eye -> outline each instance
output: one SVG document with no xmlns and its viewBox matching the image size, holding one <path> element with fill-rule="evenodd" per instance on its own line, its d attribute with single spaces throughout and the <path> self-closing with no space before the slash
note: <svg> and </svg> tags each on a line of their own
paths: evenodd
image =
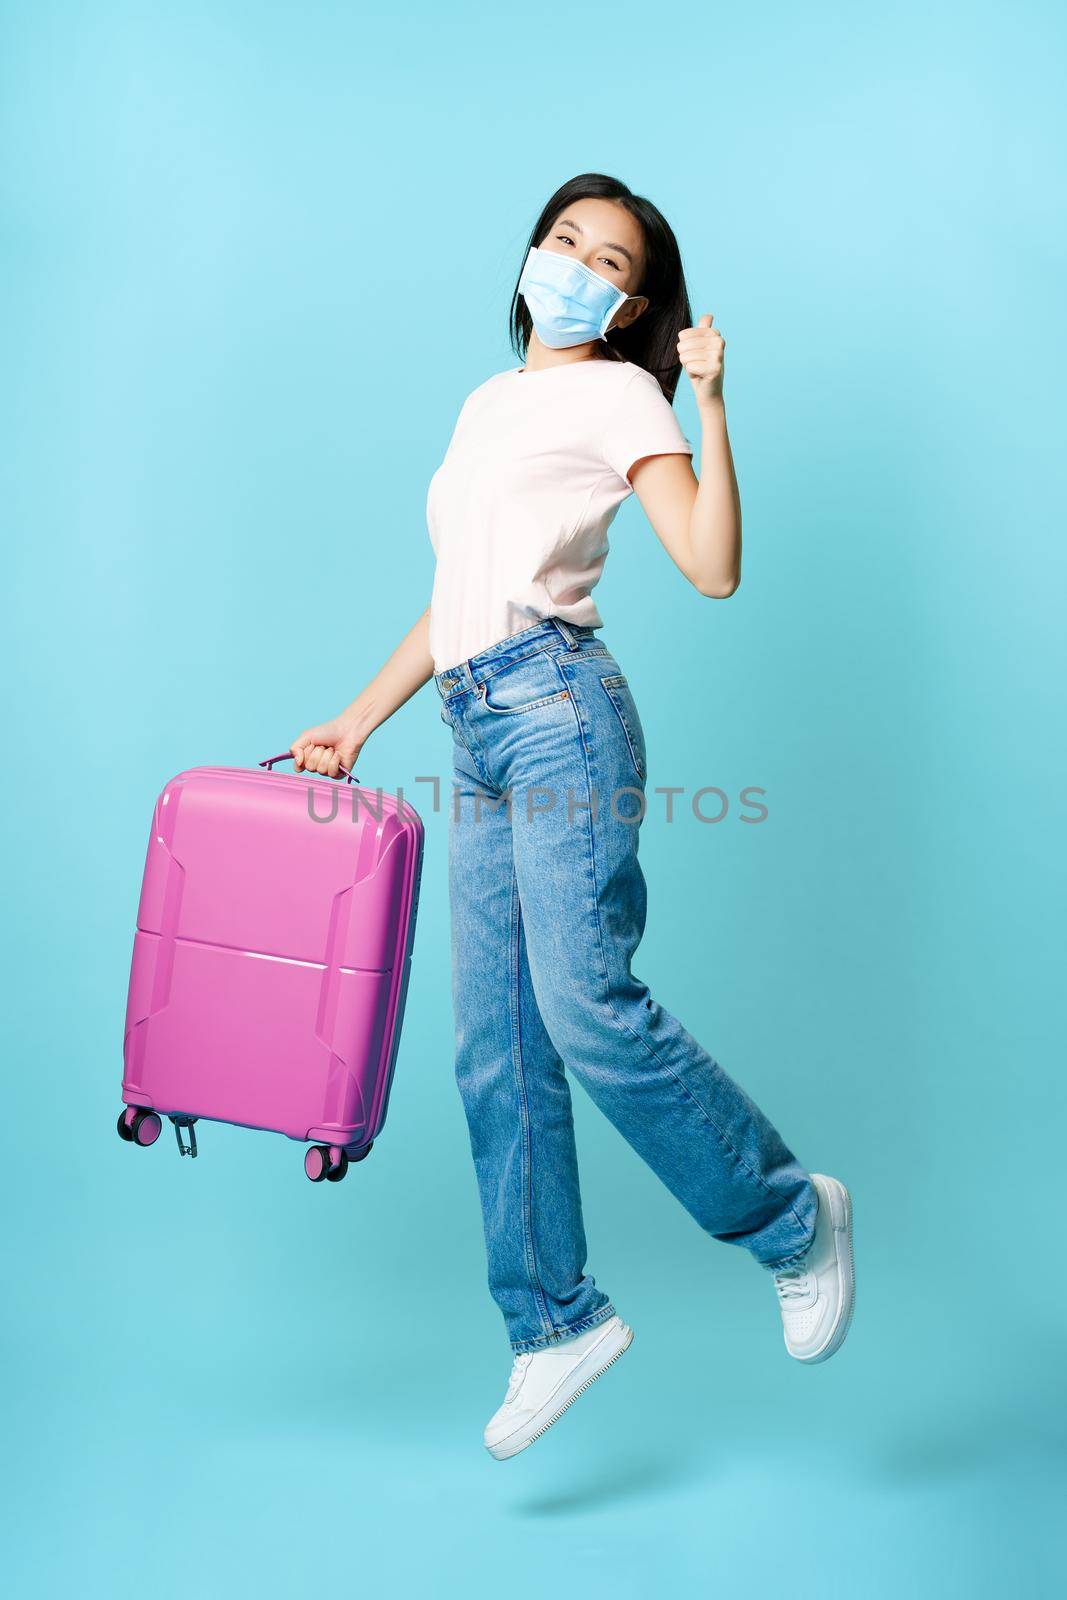
<svg viewBox="0 0 1067 1600">
<path fill-rule="evenodd" d="M 570 236 L 566 236 L 561 233 L 554 236 L 558 239 L 573 244 L 573 238 Z"/>
</svg>

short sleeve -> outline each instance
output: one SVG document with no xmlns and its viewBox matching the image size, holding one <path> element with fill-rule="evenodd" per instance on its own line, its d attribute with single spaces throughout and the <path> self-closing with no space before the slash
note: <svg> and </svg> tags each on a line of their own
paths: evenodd
<svg viewBox="0 0 1067 1600">
<path fill-rule="evenodd" d="M 683 432 L 676 413 L 654 377 L 640 368 L 627 383 L 621 400 L 608 419 L 602 439 L 602 453 L 607 464 L 628 484 L 630 469 L 643 457 L 658 454 L 681 453 L 693 455 L 693 447 Z"/>
<path fill-rule="evenodd" d="M 458 437 L 466 421 L 476 413 L 479 404 L 484 401 L 495 379 L 487 380 L 468 393 L 462 404 L 456 417 L 448 443 L 447 450 L 451 449 L 453 443 Z"/>
<path fill-rule="evenodd" d="M 472 402 L 476 391 L 472 391 L 464 400 L 456 417 L 449 440 L 449 448 L 458 435 L 463 424 L 472 409 Z"/>
</svg>

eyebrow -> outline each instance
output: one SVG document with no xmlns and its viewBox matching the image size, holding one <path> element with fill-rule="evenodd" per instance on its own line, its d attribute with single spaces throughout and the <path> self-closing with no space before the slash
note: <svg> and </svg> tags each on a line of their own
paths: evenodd
<svg viewBox="0 0 1067 1600">
<path fill-rule="evenodd" d="M 633 266 L 633 256 L 627 248 L 619 244 L 603 241 L 603 248 L 610 249 L 622 254 Z M 580 233 L 584 231 L 578 223 L 572 219 L 562 218 L 557 222 L 556 226 L 568 225 Z"/>
</svg>

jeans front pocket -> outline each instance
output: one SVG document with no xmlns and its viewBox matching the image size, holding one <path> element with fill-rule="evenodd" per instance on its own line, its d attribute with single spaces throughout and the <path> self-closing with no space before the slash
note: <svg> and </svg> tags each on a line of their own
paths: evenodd
<svg viewBox="0 0 1067 1600">
<path fill-rule="evenodd" d="M 600 678 L 601 685 L 618 716 L 626 737 L 635 771 L 642 784 L 646 778 L 646 751 L 643 731 L 634 699 L 623 673 Z"/>
<path fill-rule="evenodd" d="M 522 715 L 568 699 L 571 694 L 553 657 L 543 650 L 503 667 L 481 682 L 478 692 L 483 709 L 497 715 Z"/>
</svg>

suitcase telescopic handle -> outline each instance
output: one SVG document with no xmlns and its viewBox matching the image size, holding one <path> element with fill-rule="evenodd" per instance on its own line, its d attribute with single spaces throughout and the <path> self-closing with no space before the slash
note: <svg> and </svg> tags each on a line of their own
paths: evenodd
<svg viewBox="0 0 1067 1600">
<path fill-rule="evenodd" d="M 294 759 L 291 751 L 287 750 L 273 757 L 260 761 L 258 765 L 271 771 L 276 763 Z M 341 763 L 340 770 L 345 774 L 347 783 L 351 784 L 357 781 L 356 775 Z"/>
</svg>

